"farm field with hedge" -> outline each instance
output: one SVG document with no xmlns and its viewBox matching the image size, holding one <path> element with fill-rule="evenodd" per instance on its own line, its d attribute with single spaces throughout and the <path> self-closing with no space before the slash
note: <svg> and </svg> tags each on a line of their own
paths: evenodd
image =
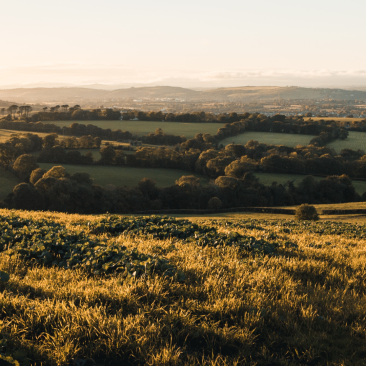
<svg viewBox="0 0 366 366">
<path fill-rule="evenodd" d="M 65 126 L 69 126 L 74 122 L 87 125 L 90 124 L 106 129 L 128 131 L 139 136 L 146 135 L 153 132 L 158 128 L 163 128 L 164 133 L 182 136 L 183 135 L 189 138 L 193 138 L 198 133 L 208 133 L 212 135 L 216 134 L 218 129 L 224 125 L 220 123 L 192 123 L 170 122 L 144 121 L 125 121 L 121 120 L 113 121 L 104 120 L 102 121 L 50 121 L 49 123 L 57 125 L 61 127 Z M 43 122 L 47 124 L 47 121 Z"/>
<path fill-rule="evenodd" d="M 178 220 L 167 217 L 82 216 L 53 213 L 0 210 L 0 304 L 2 357 L 13 358 L 24 364 L 27 358 L 32 364 L 57 365 L 118 365 L 364 365 L 366 357 L 366 293 L 365 270 L 366 226 L 326 221 L 316 222 L 244 219 L 232 220 Z"/>
<path fill-rule="evenodd" d="M 76 165 L 62 164 L 62 165 L 70 175 L 79 172 L 86 172 L 94 179 L 94 183 L 103 186 L 110 184 L 120 186 L 135 187 L 145 177 L 155 180 L 158 187 L 164 187 L 174 185 L 175 181 L 184 175 L 192 175 L 191 173 L 183 170 L 173 169 L 151 168 L 125 167 L 101 166 Z M 47 170 L 51 169 L 54 166 L 61 165 L 59 164 L 39 163 L 40 168 Z M 201 179 L 201 184 L 208 184 L 208 178 L 197 174 L 193 174 Z"/>
<path fill-rule="evenodd" d="M 4 129 L 0 129 L 0 143 L 2 143 L 9 139 L 12 134 L 24 134 L 31 133 L 39 135 L 41 137 L 43 137 L 49 134 L 49 133 L 32 132 L 26 131 L 8 130 Z M 59 136 L 59 138 L 64 138 L 61 136 Z"/>
<path fill-rule="evenodd" d="M 256 132 L 250 131 L 239 135 L 226 138 L 220 142 L 225 146 L 232 143 L 245 145 L 248 141 L 253 140 L 257 141 L 261 143 L 277 145 L 282 145 L 294 147 L 297 145 L 308 145 L 310 141 L 315 136 L 296 134 L 273 133 L 271 132 Z"/>
<path fill-rule="evenodd" d="M 338 154 L 343 149 L 361 150 L 366 151 L 366 132 L 349 131 L 349 133 L 348 137 L 344 140 L 337 140 L 327 144 L 327 146 L 335 149 Z"/>
<path fill-rule="evenodd" d="M 270 185 L 275 181 L 279 184 L 284 184 L 288 181 L 294 181 L 294 184 L 297 185 L 304 179 L 305 175 L 295 174 L 282 174 L 270 173 L 254 172 L 255 176 L 259 179 L 260 183 L 266 185 Z M 357 193 L 361 195 L 366 191 L 366 181 L 353 180 L 352 183 L 355 188 Z M 320 180 L 325 179 L 325 177 L 320 177 L 314 176 L 315 179 L 319 181 Z"/>
</svg>

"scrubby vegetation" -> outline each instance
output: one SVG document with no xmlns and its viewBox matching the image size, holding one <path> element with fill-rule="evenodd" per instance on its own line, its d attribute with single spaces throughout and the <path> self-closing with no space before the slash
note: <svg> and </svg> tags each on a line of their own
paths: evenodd
<svg viewBox="0 0 366 366">
<path fill-rule="evenodd" d="M 319 220 L 319 216 L 315 207 L 311 205 L 306 204 L 302 204 L 296 209 L 296 213 L 295 215 L 296 219 L 301 220 L 310 220 L 315 221 Z"/>
<path fill-rule="evenodd" d="M 246 365 L 363 365 L 365 358 L 364 340 L 366 336 L 364 271 L 366 236 L 366 226 L 325 222 L 268 221 L 253 220 L 192 222 L 164 217 L 128 217 L 108 216 L 96 217 L 47 213 L 13 212 L 1 210 L 0 293 L 1 353 L 24 364 L 29 360 L 33 364 L 62 365 L 84 364 L 113 365 Z M 143 262 L 151 258 L 166 264 L 165 268 L 136 271 Z M 124 271 L 120 270 L 116 257 L 125 252 L 140 254 L 139 258 L 124 256 Z M 100 264 L 106 271 L 94 271 Z"/>
</svg>

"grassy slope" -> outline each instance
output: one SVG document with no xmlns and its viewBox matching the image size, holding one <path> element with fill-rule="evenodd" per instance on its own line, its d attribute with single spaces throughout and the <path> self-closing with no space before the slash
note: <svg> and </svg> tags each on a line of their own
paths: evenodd
<svg viewBox="0 0 366 366">
<path fill-rule="evenodd" d="M 9 172 L 4 170 L 1 166 L 0 168 L 0 200 L 4 199 L 8 194 L 12 192 L 13 188 L 22 181 Z"/>
<path fill-rule="evenodd" d="M 62 164 L 71 175 L 77 172 L 88 172 L 94 180 L 94 183 L 104 186 L 108 184 L 112 184 L 118 186 L 127 186 L 132 187 L 137 186 L 138 182 L 145 177 L 151 178 L 157 182 L 157 186 L 162 187 L 173 185 L 175 181 L 184 175 L 193 175 L 189 172 L 176 169 L 154 169 L 146 168 L 124 167 L 98 166 L 83 166 Z M 40 163 L 39 166 L 43 169 L 49 170 L 52 166 L 59 165 L 55 164 Z M 206 177 L 195 174 L 195 176 L 201 178 L 201 183 L 205 184 L 209 183 Z"/>
<path fill-rule="evenodd" d="M 294 147 L 299 144 L 302 145 L 308 145 L 310 141 L 314 136 L 294 134 L 273 133 L 267 132 L 245 132 L 245 133 L 235 136 L 224 139 L 221 143 L 225 145 L 232 143 L 241 144 L 245 145 L 249 140 L 254 140 L 262 143 L 278 145 L 283 145 L 290 146 Z"/>
<path fill-rule="evenodd" d="M 139 136 L 148 134 L 155 131 L 158 128 L 162 128 L 166 134 L 183 135 L 189 138 L 193 138 L 198 133 L 208 133 L 212 135 L 216 134 L 218 129 L 223 126 L 223 124 L 217 123 L 189 123 L 167 122 L 141 121 L 122 121 L 118 120 L 116 121 L 51 121 L 48 122 L 60 126 L 68 126 L 75 122 L 88 125 L 89 124 L 95 125 L 102 128 L 109 128 L 113 130 L 121 129 L 123 131 L 128 131 Z"/>
<path fill-rule="evenodd" d="M 328 144 L 327 146 L 335 149 L 338 153 L 343 149 L 349 149 L 356 150 L 360 149 L 366 151 L 366 132 L 363 132 L 349 131 L 349 134 L 346 140 L 337 140 Z"/>
<path fill-rule="evenodd" d="M 289 232 L 283 231 L 283 222 L 251 221 L 246 229 L 240 229 L 240 225 L 229 229 L 259 238 L 267 238 L 271 234 L 280 245 L 277 256 L 245 257 L 235 248 L 201 248 L 194 243 L 186 244 L 180 241 L 143 239 L 139 237 L 117 238 L 117 242 L 129 248 L 137 248 L 143 252 L 163 254 L 186 274 L 186 283 L 177 283 L 165 278 L 153 275 L 139 281 L 121 282 L 118 276 L 87 276 L 82 271 L 40 267 L 13 257 L 0 254 L 0 270 L 10 273 L 10 283 L 0 285 L 0 312 L 9 347 L 26 350 L 28 358 L 42 360 L 47 365 L 65 365 L 73 359 L 93 358 L 101 366 L 108 358 L 116 361 L 112 364 L 190 365 L 364 365 L 366 348 L 364 340 L 366 336 L 366 288 L 365 279 L 366 241 L 358 238 L 352 239 L 346 234 L 331 235 L 319 234 L 294 223 Z M 22 217 L 49 218 L 62 223 L 72 230 L 79 230 L 72 223 L 99 219 L 88 216 L 19 212 Z M 0 210 L 0 215 L 7 215 L 10 211 Z"/>
<path fill-rule="evenodd" d="M 289 181 L 294 181 L 296 186 L 306 175 L 292 174 L 284 174 L 266 173 L 262 173 L 256 172 L 255 175 L 263 185 L 271 185 L 275 180 L 279 184 L 283 184 Z M 366 181 L 360 181 L 354 180 L 353 185 L 359 194 L 363 194 L 366 190 Z M 313 177 L 317 180 L 325 179 L 324 177 Z"/>
</svg>

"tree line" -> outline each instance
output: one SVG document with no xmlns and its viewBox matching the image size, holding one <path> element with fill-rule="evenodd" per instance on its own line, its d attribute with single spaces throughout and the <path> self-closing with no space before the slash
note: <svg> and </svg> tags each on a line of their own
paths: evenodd
<svg viewBox="0 0 366 366">
<path fill-rule="evenodd" d="M 241 178 L 248 171 L 255 172 L 284 173 L 310 175 L 337 175 L 346 174 L 352 178 L 361 179 L 366 179 L 366 156 L 364 151 L 359 150 L 343 149 L 338 155 L 333 148 L 312 145 L 291 147 L 265 144 L 251 140 L 245 145 L 230 144 L 225 147 L 218 147 L 211 135 L 197 134 L 194 139 L 189 139 L 173 148 L 163 147 L 139 147 L 134 154 L 125 154 L 121 148 L 107 143 L 101 147 L 101 139 L 90 136 L 74 137 L 59 139 L 57 134 L 50 134 L 42 138 L 32 134 L 14 135 L 6 143 L 0 144 L 0 164 L 8 168 L 19 154 L 39 151 L 38 162 L 44 163 L 89 165 L 93 164 L 174 169 L 180 169 L 205 175 L 213 179 L 223 175 Z M 101 159 L 95 160 L 92 153 L 82 155 L 80 151 L 74 150 L 83 148 L 99 149 Z"/>
<path fill-rule="evenodd" d="M 35 164 L 26 181 L 17 185 L 4 201 L 0 203 L 0 207 L 33 210 L 48 210 L 72 213 L 130 213 L 147 210 L 221 208 L 260 206 L 280 206 L 304 203 L 333 203 L 357 201 L 361 199 L 355 190 L 350 179 L 346 175 L 328 177 L 318 182 L 311 176 L 305 177 L 297 188 L 290 182 L 284 185 L 274 183 L 268 187 L 259 183 L 253 173 L 247 172 L 241 180 L 233 177 L 220 176 L 210 184 L 206 186 L 201 185 L 199 178 L 192 176 L 183 176 L 170 187 L 158 188 L 153 180 L 144 177 L 135 188 L 118 187 L 110 185 L 106 188 L 94 184 L 89 174 L 80 172 L 71 175 L 61 166 L 56 166 L 47 171 L 41 169 Z M 17 160 L 23 160 L 26 155 L 22 155 Z M 19 166 L 16 160 L 14 169 Z"/>
<path fill-rule="evenodd" d="M 318 146 L 323 146 L 332 141 L 338 139 L 345 139 L 348 135 L 348 130 L 340 126 L 334 121 L 323 123 L 311 121 L 305 121 L 300 117 L 289 117 L 282 115 L 277 115 L 273 117 L 268 117 L 257 113 L 253 114 L 246 113 L 241 115 L 233 113 L 231 119 L 240 118 L 240 120 L 227 123 L 220 127 L 215 135 L 201 134 L 211 142 L 219 143 L 223 139 L 241 134 L 247 131 L 268 132 L 299 134 L 311 135 L 316 136 L 309 143 Z M 13 121 L 7 117 L 0 121 L 0 128 L 23 131 L 38 132 L 53 132 L 69 136 L 78 136 L 89 135 L 107 140 L 118 141 L 130 140 L 137 137 L 132 135 L 129 131 L 114 130 L 101 128 L 91 124 L 86 125 L 75 122 L 68 126 L 62 127 L 49 123 L 37 122 Z M 166 145 L 180 143 L 184 140 L 182 136 L 165 135 L 161 132 L 145 136 L 139 139 L 153 144 Z M 86 111 L 79 109 L 73 113 L 93 113 L 90 111 Z"/>
<path fill-rule="evenodd" d="M 269 187 L 261 184 L 255 176 L 254 166 L 262 154 L 269 151 L 268 146 L 280 153 L 291 155 L 292 148 L 281 146 L 273 146 L 251 142 L 246 145 L 230 145 L 219 151 L 212 149 L 202 151 L 190 148 L 179 152 L 173 149 L 161 148 L 143 148 L 138 150 L 135 155 L 117 155 L 124 152 L 114 150 L 113 146 L 104 146 L 101 150 L 101 163 L 108 164 L 124 165 L 126 156 L 138 163 L 138 166 L 175 167 L 176 159 L 188 169 L 210 176 L 212 179 L 209 185 L 203 186 L 198 178 L 192 175 L 182 176 L 172 187 L 160 188 L 150 179 L 146 178 L 135 188 L 108 187 L 104 188 L 94 184 L 89 174 L 79 172 L 70 177 L 63 167 L 52 168 L 48 173 L 37 166 L 37 159 L 30 153 L 41 150 L 41 154 L 49 149 L 63 154 L 65 150 L 59 145 L 49 146 L 58 141 L 48 136 L 42 138 L 32 134 L 14 135 L 5 143 L 0 145 L 0 161 L 3 166 L 8 156 L 8 163 L 6 167 L 24 181 L 15 188 L 2 204 L 3 207 L 85 213 L 114 212 L 132 212 L 156 209 L 210 208 L 252 206 L 278 206 L 305 203 L 332 203 L 358 201 L 362 198 L 355 192 L 352 182 L 346 175 L 328 177 L 318 182 L 312 176 L 306 176 L 296 188 L 291 180 L 285 184 L 272 183 Z M 332 150 L 322 147 L 309 146 L 302 151 L 305 156 L 328 153 Z M 357 158 L 355 152 L 343 151 L 343 157 L 352 163 Z M 4 145 L 13 147 L 13 154 L 4 154 Z M 247 164 L 239 169 L 235 164 Z M 80 153 L 71 149 L 66 155 L 72 152 Z"/>
</svg>

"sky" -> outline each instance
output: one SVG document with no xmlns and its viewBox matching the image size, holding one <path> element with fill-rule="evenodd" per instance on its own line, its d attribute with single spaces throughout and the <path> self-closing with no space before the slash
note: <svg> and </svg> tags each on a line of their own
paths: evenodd
<svg viewBox="0 0 366 366">
<path fill-rule="evenodd" d="M 0 68 L 0 87 L 43 85 L 87 85 L 95 83 L 126 86 L 135 85 L 169 85 L 189 87 L 216 87 L 250 85 L 286 85 L 344 87 L 349 86 L 366 86 L 366 57 L 364 17 L 366 13 L 366 0 L 230 0 L 187 0 L 183 1 L 161 0 L 62 0 L 2 0 Z"/>
</svg>

